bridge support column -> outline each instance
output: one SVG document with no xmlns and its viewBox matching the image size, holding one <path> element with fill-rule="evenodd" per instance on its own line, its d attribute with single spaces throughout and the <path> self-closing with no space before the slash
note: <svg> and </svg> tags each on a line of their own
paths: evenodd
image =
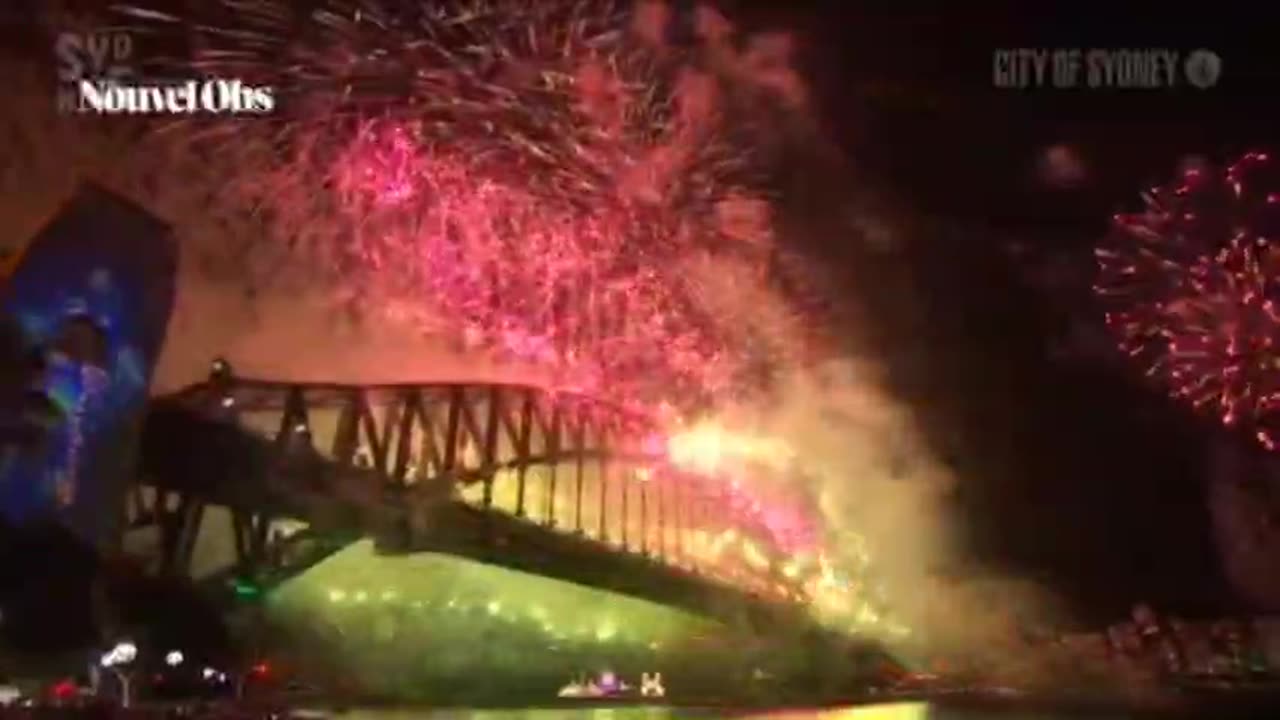
<svg viewBox="0 0 1280 720">
<path fill-rule="evenodd" d="M 649 555 L 650 537 L 649 527 L 648 498 L 648 493 L 649 481 L 642 481 L 640 485 L 640 507 L 641 553 L 645 555 Z"/>
<path fill-rule="evenodd" d="M 232 510 L 233 531 L 237 568 L 240 572 L 251 575 L 272 567 L 277 564 L 272 556 L 271 529 L 272 519 L 269 515 L 244 511 Z"/>
<path fill-rule="evenodd" d="M 561 447 L 562 412 L 557 405 L 552 410 L 545 441 L 546 453 L 549 457 L 558 458 Z M 557 508 L 557 486 L 559 462 L 554 461 L 549 464 L 548 470 L 547 511 L 547 527 L 554 528 L 560 525 L 556 516 Z"/>
<path fill-rule="evenodd" d="M 162 572 L 171 575 L 187 575 L 190 571 L 191 562 L 201 522 L 204 515 L 204 505 L 198 498 L 184 494 L 179 496 L 177 507 L 170 511 L 166 511 L 161 520 L 162 556 Z"/>
<path fill-rule="evenodd" d="M 599 479 L 599 540 L 604 543 L 608 543 L 610 539 L 608 525 L 609 458 L 608 435 L 602 432 L 597 439 L 597 443 L 601 451 L 598 467 Z"/>
<path fill-rule="evenodd" d="M 489 393 L 487 413 L 483 437 L 484 442 L 482 459 L 483 477 L 483 489 L 482 506 L 487 510 L 493 506 L 493 492 L 496 464 L 497 445 L 499 436 L 499 426 L 502 413 L 502 398 L 500 389 L 495 386 Z"/>
<path fill-rule="evenodd" d="M 576 457 L 575 468 L 575 507 L 574 530 L 580 534 L 584 532 L 582 507 L 584 491 L 585 469 L 585 440 L 586 420 L 580 413 L 576 419 L 576 425 L 574 429 L 574 446 L 573 451 Z"/>
<path fill-rule="evenodd" d="M 515 512 L 516 516 L 521 518 L 526 517 L 526 485 L 533 425 L 533 414 L 535 399 L 532 392 L 526 392 L 521 405 L 515 448 L 518 463 L 517 470 L 517 495 Z"/>
</svg>

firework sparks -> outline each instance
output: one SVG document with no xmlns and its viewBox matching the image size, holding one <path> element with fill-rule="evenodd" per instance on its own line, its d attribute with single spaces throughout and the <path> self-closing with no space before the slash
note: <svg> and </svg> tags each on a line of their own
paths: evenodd
<svg viewBox="0 0 1280 720">
<path fill-rule="evenodd" d="M 333 2 L 302 16 L 281 2 L 224 0 L 212 19 L 181 23 L 195 29 L 195 65 L 201 72 L 275 86 L 282 95 L 280 119 L 217 123 L 192 136 L 244 158 L 245 177 L 232 188 L 271 225 L 271 234 L 323 262 L 351 296 L 380 297 L 379 307 L 422 307 L 467 343 L 556 369 L 562 384 L 632 403 L 699 408 L 761 389 L 793 354 L 788 348 L 796 333 L 770 338 L 770 328 L 756 327 L 745 343 L 740 329 L 725 327 L 691 269 L 707 262 L 756 267 L 764 279 L 778 266 L 771 205 L 762 190 L 760 168 L 728 119 L 726 79 L 698 69 L 696 53 L 656 44 L 651 11 L 631 18 L 610 2 L 482 1 L 454 5 Z M 793 313 L 761 313 L 779 326 L 799 321 Z"/>
<path fill-rule="evenodd" d="M 759 394 L 804 351 L 808 325 L 783 292 L 806 287 L 784 268 L 804 268 L 774 243 L 774 208 L 765 189 L 767 164 L 752 154 L 741 104 L 778 94 L 779 68 L 771 66 L 769 86 L 747 90 L 720 31 L 712 48 L 674 48 L 662 42 L 668 15 L 646 2 L 631 16 L 610 1 L 502 0 L 426 4 L 334 1 L 303 14 L 276 0 L 224 0 L 187 19 L 132 12 L 150 27 L 167 25 L 192 31 L 196 70 L 277 89 L 279 115 L 245 120 L 184 121 L 175 133 L 239 166 L 224 200 L 257 213 L 271 238 L 290 247 L 305 266 L 324 268 L 342 296 L 357 299 L 365 311 L 414 319 L 428 332 L 445 331 L 468 346 L 549 369 L 560 387 L 607 397 L 617 404 L 685 416 Z M 785 553 L 814 549 L 813 507 L 785 493 L 745 487 L 743 472 L 723 472 L 725 502 Z M 759 549 L 743 538 L 731 551 L 749 566 L 760 563 Z"/>
<path fill-rule="evenodd" d="M 1117 216 L 1113 232 L 1105 246 L 1097 251 L 1100 271 L 1096 291 L 1107 306 L 1107 322 L 1117 336 L 1122 351 L 1144 365 L 1147 374 L 1165 385 L 1173 396 L 1214 414 L 1227 426 L 1245 426 L 1270 450 L 1276 447 L 1277 418 L 1274 411 L 1280 407 L 1280 370 L 1275 359 L 1280 338 L 1280 309 L 1275 305 L 1280 292 L 1280 255 L 1276 243 L 1280 229 L 1280 194 L 1276 194 L 1275 173 L 1265 153 L 1248 153 L 1222 173 L 1199 167 L 1187 168 L 1177 182 L 1145 194 L 1146 208 L 1141 214 Z"/>
</svg>

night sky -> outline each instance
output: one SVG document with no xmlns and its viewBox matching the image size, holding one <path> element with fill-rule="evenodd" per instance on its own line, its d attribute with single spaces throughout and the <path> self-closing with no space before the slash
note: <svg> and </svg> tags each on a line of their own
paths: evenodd
<svg viewBox="0 0 1280 720">
<path fill-rule="evenodd" d="M 1274 91 L 1280 81 L 1280 54 L 1263 20 L 1245 14 L 1203 13 L 1166 7 L 1158 14 L 1074 4 L 1053 12 L 1016 3 L 967 3 L 963 6 L 901 14 L 862 15 L 828 2 L 806 20 L 814 54 L 810 60 L 830 123 L 861 167 L 873 170 L 918 208 L 997 224 L 1042 226 L 1048 222 L 1095 224 L 1147 183 L 1167 177 L 1183 153 L 1225 154 L 1277 139 L 1280 110 Z M 993 49 L 1013 47 L 1213 49 L 1223 60 L 1222 80 L 1211 90 L 1081 91 L 996 89 L 992 84 Z M 1083 192 L 1063 195 L 1042 192 L 1031 180 L 1036 150 L 1055 143 L 1070 143 L 1095 170 Z"/>
</svg>

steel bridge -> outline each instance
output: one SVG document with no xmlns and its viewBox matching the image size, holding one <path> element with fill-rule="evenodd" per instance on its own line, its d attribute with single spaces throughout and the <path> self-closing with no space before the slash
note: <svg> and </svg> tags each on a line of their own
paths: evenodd
<svg viewBox="0 0 1280 720">
<path fill-rule="evenodd" d="M 217 363 L 208 380 L 167 397 L 152 398 L 146 412 L 139 476 L 127 477 L 127 455 L 149 382 L 111 382 L 112 407 L 94 415 L 102 447 L 93 446 L 91 482 L 101 495 L 114 495 L 118 481 L 129 485 L 123 549 L 154 564 L 153 570 L 221 587 L 238 580 L 245 587 L 266 589 L 362 538 L 372 538 L 383 554 L 448 553 L 713 614 L 783 616 L 795 609 L 801 590 L 785 576 L 761 526 L 727 499 L 716 479 L 683 472 L 668 463 L 654 422 L 591 398 L 515 385 L 457 383 L 361 386 L 269 382 L 236 377 L 225 363 Z M 61 358 L 59 366 L 93 365 L 102 370 L 135 355 L 149 379 L 172 311 L 177 253 L 167 226 L 136 205 L 101 188 L 86 186 L 32 241 L 3 287 L 6 313 L 31 319 L 13 339 Z M 23 418 L 18 428 L 0 428 L 0 440 L 27 443 L 50 432 L 21 407 L 27 394 L 8 399 L 8 415 Z M 82 492 L 78 501 L 66 496 L 78 515 L 94 516 L 93 543 L 113 544 L 118 538 L 95 495 Z M 20 477 L 10 487 L 38 486 L 33 478 Z M 86 306 L 68 316 L 68 297 Z"/>
<path fill-rule="evenodd" d="M 442 383 L 364 386 L 263 381 L 236 377 L 224 363 L 217 363 L 209 380 L 152 402 L 144 434 L 140 479 L 130 492 L 126 546 L 147 546 L 158 571 L 188 576 L 216 586 L 250 579 L 255 587 L 268 587 L 305 569 L 360 538 L 372 537 L 380 553 L 440 552 L 605 589 L 728 619 L 773 623 L 795 617 L 802 588 L 785 578 L 761 525 L 745 513 L 732 510 L 715 479 L 681 471 L 669 463 L 651 420 L 587 397 L 519 385 Z"/>
</svg>

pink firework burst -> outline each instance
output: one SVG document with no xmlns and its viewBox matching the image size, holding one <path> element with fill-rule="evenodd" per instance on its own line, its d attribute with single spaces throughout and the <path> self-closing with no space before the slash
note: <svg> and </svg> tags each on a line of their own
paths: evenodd
<svg viewBox="0 0 1280 720">
<path fill-rule="evenodd" d="M 756 268 L 760 283 L 795 263 L 780 263 L 763 169 L 744 141 L 742 102 L 757 103 L 761 96 L 703 67 L 696 50 L 669 47 L 611 1 L 479 0 L 463 3 L 330 2 L 304 14 L 277 0 L 223 0 L 201 11 L 207 18 L 172 21 L 194 30 L 197 69 L 280 89 L 280 117 L 187 126 L 193 140 L 243 157 L 245 172 L 228 189 L 265 221 L 271 236 L 322 263 L 354 295 L 395 298 L 395 308 L 418 307 L 463 339 L 555 370 L 564 384 L 645 406 L 665 402 L 690 410 L 759 391 L 793 358 L 795 333 L 770 324 L 804 324 L 798 313 L 765 313 L 751 333 L 721 325 L 691 267 Z"/>
<path fill-rule="evenodd" d="M 1222 172 L 1200 167 L 1189 167 L 1178 181 L 1145 194 L 1146 206 L 1142 213 L 1117 216 L 1111 235 L 1097 253 L 1100 269 L 1096 292 L 1107 306 L 1107 319 L 1123 351 L 1143 365 L 1148 375 L 1164 384 L 1173 396 L 1216 415 L 1224 425 L 1248 427 L 1267 448 L 1275 449 L 1280 392 L 1280 367 L 1276 355 L 1280 341 L 1280 215 L 1280 185 L 1267 155 L 1252 151 Z"/>
<path fill-rule="evenodd" d="M 710 319 L 699 316 L 695 308 L 680 305 L 680 286 L 649 253 L 671 239 L 621 208 L 587 214 L 550 204 L 524 187 L 478 177 L 467 158 L 423 146 L 398 122 L 370 125 L 333 165 L 332 184 L 346 217 L 353 221 L 355 268 L 368 283 L 399 283 L 398 296 L 416 296 L 454 320 L 464 336 L 520 358 L 566 370 L 565 384 L 592 391 L 639 391 L 632 379 L 661 377 L 668 391 L 683 394 L 720 391 L 732 372 L 719 354 Z M 637 225 L 657 236 L 639 252 L 633 246 Z"/>
</svg>

